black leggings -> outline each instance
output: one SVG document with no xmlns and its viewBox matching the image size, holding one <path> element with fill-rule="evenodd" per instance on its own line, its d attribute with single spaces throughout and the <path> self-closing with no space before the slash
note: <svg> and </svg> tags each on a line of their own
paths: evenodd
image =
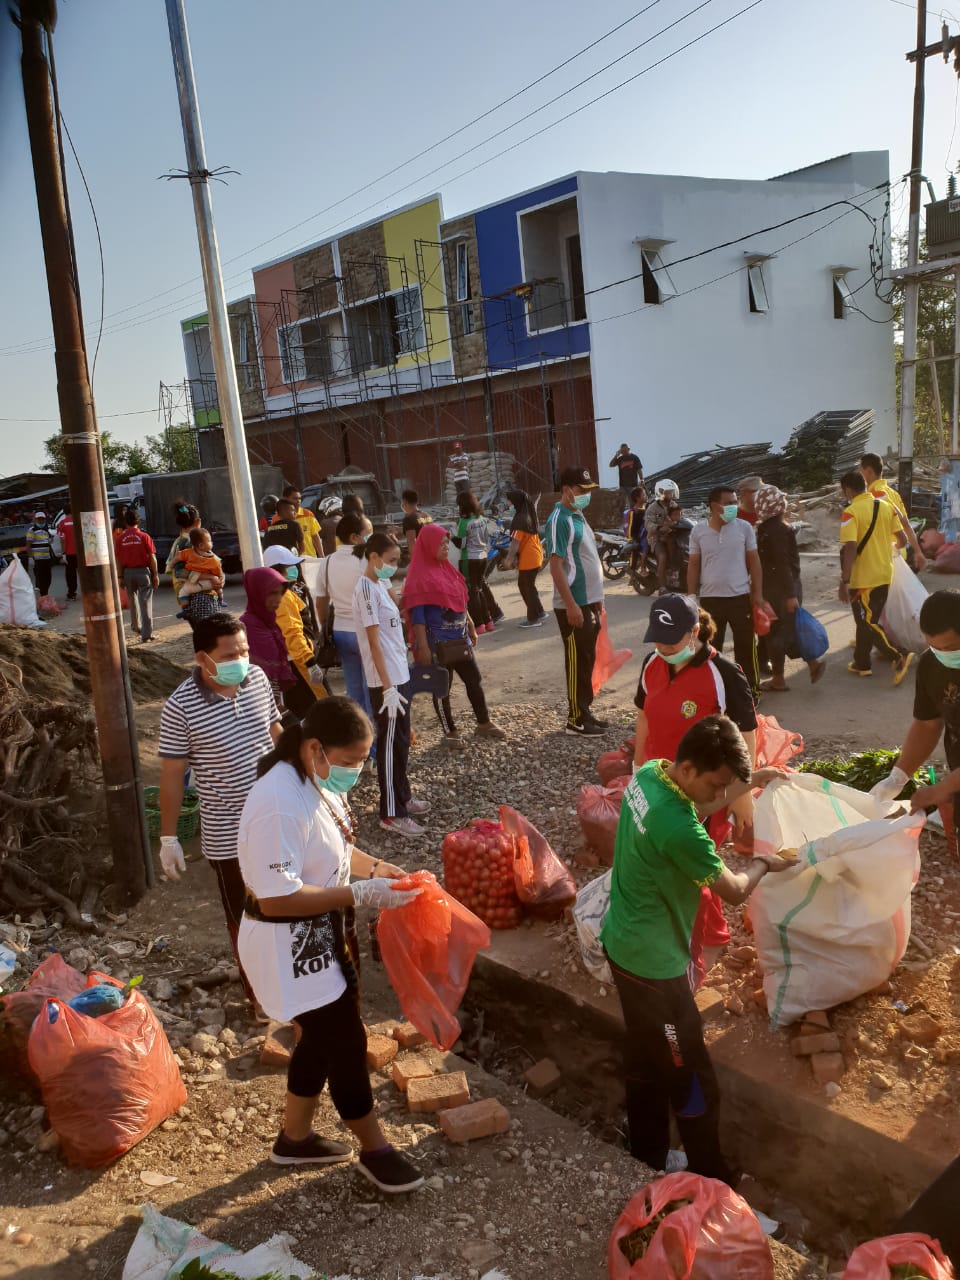
<svg viewBox="0 0 960 1280">
<path fill-rule="evenodd" d="M 328 1083 L 332 1101 L 344 1121 L 356 1121 L 368 1115 L 373 1110 L 373 1100 L 366 1060 L 367 1033 L 360 1016 L 356 993 L 348 988 L 334 1003 L 296 1015 L 295 1019 L 303 1033 L 292 1053 L 288 1069 L 287 1088 L 295 1097 L 316 1098 Z"/>
<path fill-rule="evenodd" d="M 476 627 L 485 626 L 493 621 L 501 612 L 486 581 L 487 560 L 469 560 L 467 563 L 468 611 Z"/>
<path fill-rule="evenodd" d="M 463 682 L 478 725 L 489 724 L 489 715 L 482 686 L 481 673 L 473 656 L 445 666 L 452 681 L 453 673 L 458 674 Z M 434 707 L 445 736 L 454 733 L 456 728 L 448 695 L 442 699 L 434 697 Z"/>
<path fill-rule="evenodd" d="M 521 569 L 518 573 L 518 588 L 527 610 L 527 621 L 534 622 L 546 616 L 536 585 L 536 578 L 539 573 L 539 569 Z"/>
</svg>

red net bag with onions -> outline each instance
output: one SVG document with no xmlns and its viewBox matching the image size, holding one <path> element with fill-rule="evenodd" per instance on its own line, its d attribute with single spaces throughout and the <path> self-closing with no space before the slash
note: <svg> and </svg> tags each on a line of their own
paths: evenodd
<svg viewBox="0 0 960 1280">
<path fill-rule="evenodd" d="M 476 820 L 463 830 L 451 833 L 445 837 L 442 848 L 445 889 L 492 929 L 516 928 L 522 921 L 522 906 L 517 891 L 514 867 L 517 851 L 516 838 L 503 830 L 500 824 L 487 820 Z"/>
</svg>

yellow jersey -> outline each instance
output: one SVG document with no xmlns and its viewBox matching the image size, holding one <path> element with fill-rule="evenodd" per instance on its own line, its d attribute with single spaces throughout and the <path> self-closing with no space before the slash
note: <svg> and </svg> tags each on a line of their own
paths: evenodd
<svg viewBox="0 0 960 1280">
<path fill-rule="evenodd" d="M 851 543 L 857 545 L 863 540 L 871 526 L 876 504 L 877 518 L 873 531 L 862 551 L 856 556 L 850 579 L 850 588 L 867 589 L 890 584 L 893 575 L 891 545 L 900 529 L 898 513 L 891 503 L 865 492 L 856 496 L 842 512 L 840 530 L 840 545 Z"/>
</svg>

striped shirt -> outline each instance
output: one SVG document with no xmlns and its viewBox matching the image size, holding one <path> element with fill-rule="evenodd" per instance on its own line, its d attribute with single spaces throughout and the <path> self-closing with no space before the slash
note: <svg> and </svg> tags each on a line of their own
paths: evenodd
<svg viewBox="0 0 960 1280">
<path fill-rule="evenodd" d="M 594 534 L 579 510 L 572 510 L 559 501 L 548 518 L 545 533 L 547 556 L 558 556 L 563 562 L 564 573 L 575 602 L 580 607 L 602 603 L 604 597 L 601 567 Z M 564 609 L 563 600 L 555 587 L 553 601 L 554 609 Z"/>
<path fill-rule="evenodd" d="M 216 860 L 237 857 L 237 839 L 241 814 L 248 794 L 255 781 L 258 760 L 273 748 L 270 727 L 281 719 L 268 680 L 261 669 L 253 665 L 234 697 L 224 696 L 207 687 L 198 667 L 168 698 L 162 710 L 158 749 L 159 758 L 189 761 L 200 802 L 202 853 L 207 859 Z"/>
</svg>

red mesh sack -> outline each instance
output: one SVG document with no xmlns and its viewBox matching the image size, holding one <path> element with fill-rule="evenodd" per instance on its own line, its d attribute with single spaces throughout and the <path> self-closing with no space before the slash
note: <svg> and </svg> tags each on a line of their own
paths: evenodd
<svg viewBox="0 0 960 1280">
<path fill-rule="evenodd" d="M 954 1269 L 936 1241 L 921 1233 L 905 1233 L 885 1237 L 867 1242 L 857 1247 L 851 1255 L 841 1280 L 890 1280 L 892 1266 L 913 1264 L 932 1280 L 954 1280 Z"/>
<path fill-rule="evenodd" d="M 414 900 L 379 915 L 377 935 L 386 972 L 407 1019 L 439 1049 L 447 1050 L 456 1042 L 461 1030 L 455 1015 L 467 986 L 477 952 L 490 945 L 490 931 L 484 923 L 444 890 L 430 872 L 419 871 L 393 882 L 399 890 L 422 887 L 422 891 Z"/>
<path fill-rule="evenodd" d="M 634 654 L 631 649 L 614 650 L 609 634 L 606 610 L 601 613 L 600 627 L 597 639 L 594 665 L 592 675 L 592 690 L 595 696 L 603 686 Z"/>
<path fill-rule="evenodd" d="M 522 922 L 522 909 L 516 886 L 514 864 L 517 852 L 515 837 L 505 832 L 498 823 L 487 820 L 475 820 L 466 829 L 448 834 L 443 841 L 442 850 L 445 889 L 492 929 L 516 928 Z"/>
<path fill-rule="evenodd" d="M 607 752 L 601 755 L 597 763 L 597 771 L 601 784 L 606 786 L 616 777 L 632 775 L 635 739 L 628 739 L 616 750 Z"/>
<path fill-rule="evenodd" d="M 804 750 L 803 738 L 797 733 L 782 728 L 775 717 L 758 715 L 756 766 L 756 770 L 766 767 L 785 768 L 793 757 Z"/>
<path fill-rule="evenodd" d="M 29 1063 L 40 1083 L 51 1127 L 58 1134 L 64 1155 L 70 1162 L 91 1168 L 108 1164 L 125 1153 L 187 1101 L 178 1065 L 162 1027 L 144 997 L 135 989 L 119 1009 L 95 1018 L 76 1011 L 61 999 L 47 998 L 31 1031 L 28 1044 Z M 92 974 L 86 985 L 115 981 L 101 974 Z"/>
<path fill-rule="evenodd" d="M 58 997 L 66 1001 L 80 992 L 88 985 L 84 975 L 66 963 L 59 953 L 53 953 L 35 969 L 23 990 L 6 994 L 0 1000 L 0 1046 L 4 1068 L 24 1077 L 33 1079 L 27 1055 L 27 1045 L 32 1025 L 48 997 Z"/>
<path fill-rule="evenodd" d="M 594 850 L 605 865 L 612 865 L 615 840 L 624 790 L 631 780 L 629 775 L 614 778 L 608 787 L 589 785 L 582 786 L 577 799 L 577 814 L 585 844 Z"/>
<path fill-rule="evenodd" d="M 610 1280 L 757 1280 L 774 1280 L 774 1268 L 770 1247 L 763 1230 L 748 1204 L 725 1183 L 687 1172 L 671 1174 L 652 1182 L 630 1200 L 614 1227 L 609 1243 L 608 1266 Z M 660 1218 L 650 1244 L 644 1246 L 649 1230 L 641 1236 L 640 1232 Z"/>
<path fill-rule="evenodd" d="M 516 891 L 523 906 L 532 915 L 547 919 L 559 918 L 567 906 L 572 906 L 576 898 L 577 887 L 569 870 L 539 831 L 522 814 L 507 806 L 499 808 L 500 824 L 503 830 L 515 838 L 515 853 L 514 870 Z"/>
</svg>

